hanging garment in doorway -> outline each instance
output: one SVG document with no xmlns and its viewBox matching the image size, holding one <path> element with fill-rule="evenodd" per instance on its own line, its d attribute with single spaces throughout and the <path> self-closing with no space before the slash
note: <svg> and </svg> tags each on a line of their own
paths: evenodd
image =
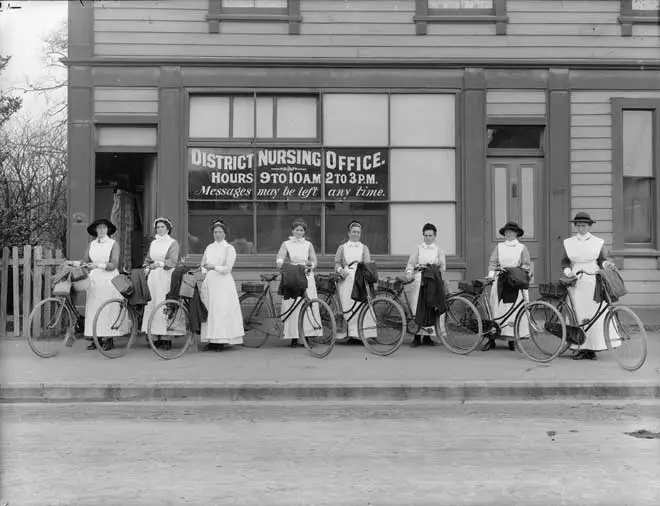
<svg viewBox="0 0 660 506">
<path fill-rule="evenodd" d="M 132 268 L 132 235 L 134 227 L 135 199 L 133 192 L 127 190 L 116 188 L 114 195 L 113 205 L 111 213 L 111 220 L 117 227 L 117 232 L 114 238 L 118 243 L 120 248 L 120 258 L 118 268 L 121 271 L 130 271 Z"/>
</svg>

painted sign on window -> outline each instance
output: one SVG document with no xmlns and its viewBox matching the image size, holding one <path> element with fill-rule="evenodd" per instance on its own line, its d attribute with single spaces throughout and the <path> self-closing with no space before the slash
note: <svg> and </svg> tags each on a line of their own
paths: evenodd
<svg viewBox="0 0 660 506">
<path fill-rule="evenodd" d="M 299 201 L 315 200 L 342 201 L 346 200 L 369 201 L 384 201 L 388 199 L 388 150 L 376 148 L 328 149 L 315 148 L 303 149 L 266 148 L 256 149 L 216 148 L 189 148 L 189 183 L 188 198 L 192 200 L 216 200 Z"/>
</svg>

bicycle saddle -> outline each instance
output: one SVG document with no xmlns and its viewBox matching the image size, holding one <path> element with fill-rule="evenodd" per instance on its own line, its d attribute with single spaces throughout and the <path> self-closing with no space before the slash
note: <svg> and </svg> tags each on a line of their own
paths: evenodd
<svg viewBox="0 0 660 506">
<path fill-rule="evenodd" d="M 267 282 L 271 282 L 275 280 L 276 280 L 279 275 L 279 273 L 270 273 L 266 274 L 260 274 L 260 277 L 261 281 Z"/>
</svg>

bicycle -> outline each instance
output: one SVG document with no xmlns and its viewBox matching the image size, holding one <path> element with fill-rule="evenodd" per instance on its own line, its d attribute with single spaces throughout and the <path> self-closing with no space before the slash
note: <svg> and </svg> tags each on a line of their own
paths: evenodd
<svg viewBox="0 0 660 506">
<path fill-rule="evenodd" d="M 446 293 L 446 309 L 443 322 L 442 315 L 435 324 L 435 336 L 438 336 L 443 345 L 454 353 L 462 355 L 468 354 L 478 347 L 483 338 L 483 331 L 481 319 L 477 309 L 472 302 L 458 293 Z M 414 279 L 409 280 L 401 275 L 394 278 L 379 279 L 377 292 L 394 298 L 404 309 L 407 325 L 407 332 L 412 335 L 418 334 L 422 328 L 416 322 L 414 313 L 405 287 L 413 283 Z M 415 267 L 415 271 L 423 271 L 423 266 Z M 463 334 L 467 342 L 463 344 Z"/>
<path fill-rule="evenodd" d="M 260 276 L 261 282 L 243 282 L 240 290 L 244 292 L 239 299 L 243 316 L 244 326 L 244 346 L 251 348 L 259 348 L 265 345 L 271 335 L 281 336 L 284 329 L 284 324 L 296 310 L 300 309 L 298 317 L 298 336 L 309 353 L 316 358 L 326 358 L 334 348 L 336 340 L 336 325 L 331 309 L 326 302 L 318 298 L 311 299 L 306 295 L 295 299 L 293 304 L 283 314 L 276 310 L 276 306 L 272 291 L 271 284 L 279 277 L 279 273 L 262 274 Z"/>
<path fill-rule="evenodd" d="M 54 294 L 35 305 L 28 318 L 27 327 L 27 341 L 32 351 L 41 358 L 51 358 L 59 354 L 63 347 L 72 347 L 75 340 L 82 338 L 84 333 L 84 318 L 78 311 L 76 306 L 71 302 L 70 291 L 66 293 Z M 39 348 L 42 344 L 55 346 L 53 351 L 43 351 Z M 65 265 L 74 266 L 72 262 L 66 262 Z"/>
<path fill-rule="evenodd" d="M 136 308 L 129 304 L 128 299 L 123 297 L 110 299 L 102 303 L 97 310 L 94 316 L 93 325 L 93 339 L 96 346 L 100 353 L 107 358 L 114 359 L 124 356 L 133 345 L 138 332 L 141 315 Z M 102 321 L 104 327 L 109 329 L 114 335 L 110 336 L 99 336 L 99 325 Z"/>
<path fill-rule="evenodd" d="M 647 335 L 642 321 L 632 309 L 624 305 L 614 305 L 607 290 L 603 290 L 604 298 L 592 316 L 579 323 L 575 310 L 573 297 L 568 288 L 575 285 L 580 276 L 585 275 L 600 277 L 599 272 L 589 273 L 581 270 L 576 273 L 576 277 L 567 279 L 560 279 L 558 283 L 549 283 L 540 285 L 542 300 L 555 306 L 566 327 L 569 338 L 560 353 L 564 353 L 572 346 L 581 347 L 586 340 L 586 334 L 596 323 L 604 315 L 603 325 L 605 341 L 608 351 L 612 352 L 620 366 L 629 371 L 635 371 L 641 368 L 645 362 L 647 354 Z M 633 359 L 630 364 L 624 361 L 623 352 L 634 339 L 635 333 L 629 331 L 633 325 L 637 327 L 640 343 L 640 353 L 637 360 Z M 556 329 L 558 322 L 548 322 L 548 326 L 551 331 Z M 611 335 L 613 330 L 617 337 L 613 339 Z"/>
<path fill-rule="evenodd" d="M 524 290 L 522 299 L 516 303 L 512 304 L 506 313 L 494 319 L 489 297 L 485 289 L 493 286 L 495 280 L 490 278 L 459 283 L 460 294 L 472 302 L 479 312 L 483 327 L 483 338 L 489 340 L 481 350 L 485 351 L 494 347 L 495 340 L 501 338 L 503 327 L 512 326 L 514 331 L 513 339 L 507 339 L 511 350 L 517 349 L 533 361 L 543 363 L 549 362 L 560 355 L 567 339 L 566 328 L 559 312 L 555 307 L 544 301 L 529 301 L 528 293 Z M 549 342 L 554 344 L 555 348 L 545 351 L 539 343 L 544 343 L 543 338 L 545 331 L 550 338 Z M 555 334 L 546 328 L 546 323 L 558 323 Z M 507 321 L 515 315 L 513 322 Z M 534 353 L 538 350 L 539 354 Z"/>
<path fill-rule="evenodd" d="M 367 283 L 367 301 L 353 301 L 352 307 L 345 311 L 337 292 L 337 282 L 343 278 L 338 273 L 317 276 L 317 291 L 331 309 L 334 321 L 341 325 L 341 333 L 348 329 L 348 324 L 353 318 L 357 317 L 358 336 L 367 350 L 376 355 L 383 356 L 391 355 L 399 349 L 403 341 L 406 330 L 406 315 L 400 303 L 388 296 L 374 293 L 373 287 Z M 387 336 L 385 330 L 392 329 L 391 336 Z M 368 316 L 373 320 L 373 324 L 367 321 Z M 351 262 L 350 267 L 358 262 Z"/>
</svg>

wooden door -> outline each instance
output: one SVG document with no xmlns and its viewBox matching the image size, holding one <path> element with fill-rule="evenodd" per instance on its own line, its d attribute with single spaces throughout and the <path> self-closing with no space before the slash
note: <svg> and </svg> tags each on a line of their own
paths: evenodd
<svg viewBox="0 0 660 506">
<path fill-rule="evenodd" d="M 493 157 L 488 159 L 487 168 L 488 172 L 487 183 L 487 233 L 486 244 L 490 246 L 488 255 L 502 238 L 498 231 L 508 221 L 515 221 L 524 229 L 525 233 L 521 240 L 530 251 L 534 276 L 532 283 L 536 285 L 540 282 L 545 282 L 547 274 L 546 213 L 543 179 L 543 158 L 503 158 Z"/>
</svg>

